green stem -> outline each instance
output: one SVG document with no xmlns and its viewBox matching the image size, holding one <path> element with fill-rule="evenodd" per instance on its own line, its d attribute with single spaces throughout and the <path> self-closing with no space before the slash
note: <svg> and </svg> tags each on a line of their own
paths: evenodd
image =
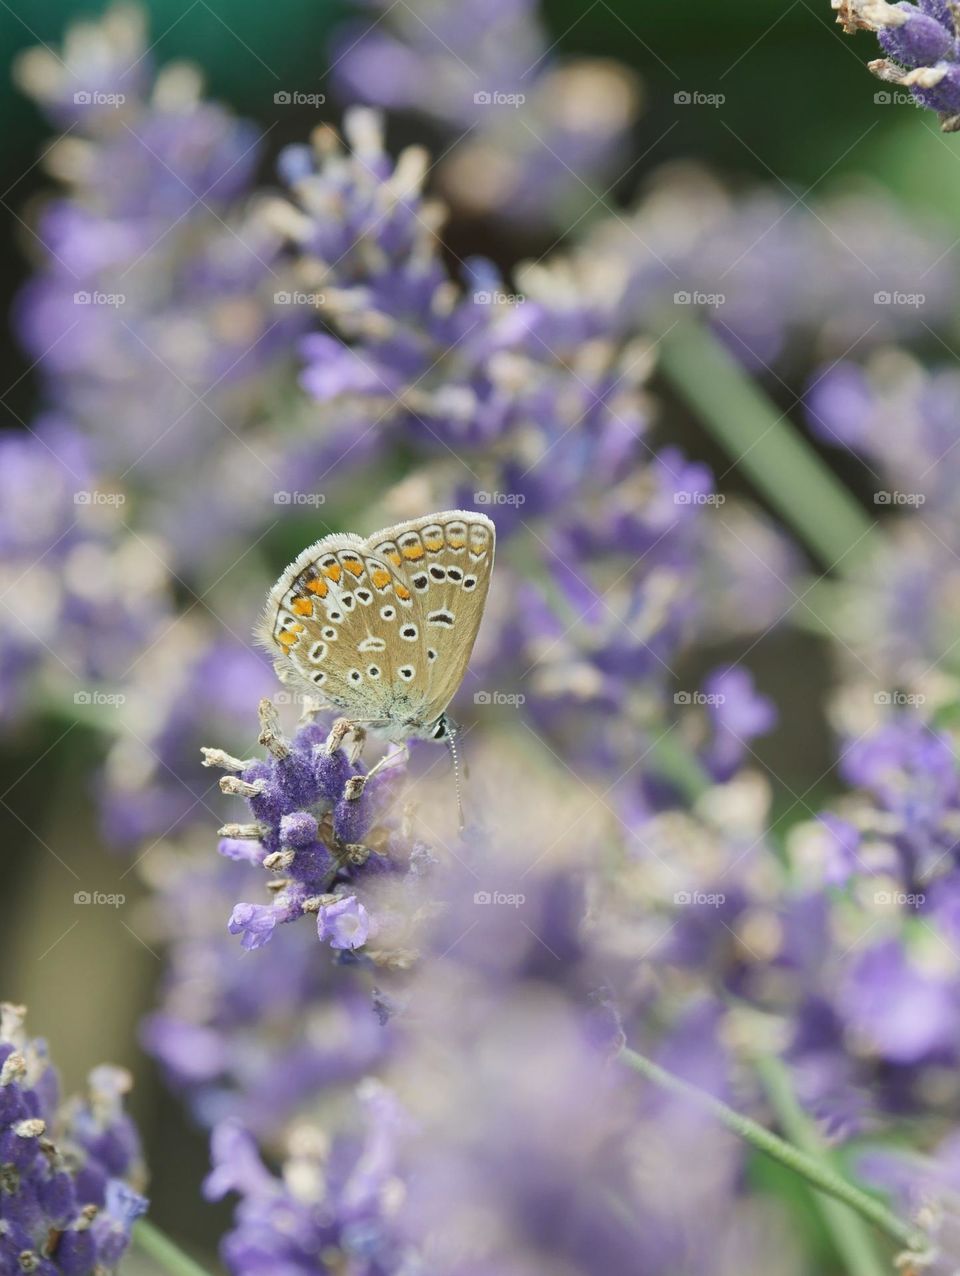
<svg viewBox="0 0 960 1276">
<path fill-rule="evenodd" d="M 850 1207 L 899 1244 L 919 1255 L 929 1250 L 929 1241 L 925 1234 L 897 1216 L 877 1199 L 850 1184 L 833 1169 L 808 1155 L 708 1093 L 678 1078 L 644 1056 L 625 1047 L 620 1055 L 626 1064 L 662 1088 L 681 1095 L 710 1114 L 739 1137 L 801 1176 L 815 1189 Z"/>
<path fill-rule="evenodd" d="M 756 1068 L 780 1125 L 792 1143 L 819 1163 L 830 1168 L 836 1168 L 816 1129 L 796 1099 L 787 1069 L 780 1060 L 770 1056 L 760 1056 L 755 1061 Z M 827 1195 L 817 1193 L 815 1200 L 837 1250 L 850 1272 L 857 1276 L 887 1276 L 889 1268 L 879 1253 L 873 1236 L 863 1218 L 845 1205 Z"/>
<path fill-rule="evenodd" d="M 829 569 L 843 561 L 845 570 L 866 552 L 875 536 L 874 523 L 798 432 L 704 325 L 684 320 L 665 333 L 660 344 L 660 366 L 677 392 L 689 403 L 730 456 L 734 465 L 748 475 L 773 507 Z"/>
<path fill-rule="evenodd" d="M 162 1231 L 146 1219 L 140 1219 L 133 1226 L 133 1239 L 136 1246 L 151 1257 L 172 1276 L 210 1276 L 204 1267 L 196 1262 Z"/>
</svg>

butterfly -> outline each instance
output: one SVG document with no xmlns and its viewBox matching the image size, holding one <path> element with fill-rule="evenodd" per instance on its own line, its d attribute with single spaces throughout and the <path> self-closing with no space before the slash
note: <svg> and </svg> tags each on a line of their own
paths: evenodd
<svg viewBox="0 0 960 1276">
<path fill-rule="evenodd" d="M 496 528 L 491 519 L 478 512 L 455 510 L 427 515 L 362 537 L 351 533 L 332 533 L 307 548 L 288 566 L 270 592 L 255 636 L 278 657 L 274 666 L 283 682 L 298 684 L 317 699 L 341 711 L 351 724 L 367 726 L 399 745 L 411 738 L 452 741 L 455 725 L 445 712 L 464 676 L 481 622 L 493 566 Z"/>
</svg>

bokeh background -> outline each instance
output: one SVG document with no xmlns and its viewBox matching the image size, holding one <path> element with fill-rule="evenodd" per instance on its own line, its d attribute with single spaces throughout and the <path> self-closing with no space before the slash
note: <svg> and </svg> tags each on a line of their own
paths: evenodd
<svg viewBox="0 0 960 1276">
<path fill-rule="evenodd" d="M 764 0 L 704 0 L 636 6 L 626 0 L 552 1 L 542 11 L 557 53 L 620 59 L 640 74 L 643 104 L 606 205 L 619 207 L 639 197 L 664 167 L 696 160 L 737 191 L 762 185 L 802 207 L 843 189 L 883 188 L 900 203 L 905 218 L 953 225 L 960 196 L 960 148 L 917 109 L 879 102 L 862 64 L 874 53 L 869 40 L 851 41 L 841 34 L 826 3 L 798 0 L 773 8 Z M 204 1248 L 215 1230 L 196 1190 L 207 1164 L 206 1142 L 169 1095 L 137 1041 L 137 1021 L 154 999 L 162 963 L 136 910 L 147 894 L 138 874 L 103 846 L 90 785 L 91 762 L 104 747 L 98 732 L 51 711 L 32 714 L 0 736 L 0 855 L 0 986 L 5 997 L 30 1004 L 32 1026 L 53 1040 L 68 1089 L 79 1084 L 88 1068 L 105 1057 L 132 1067 L 138 1079 L 133 1101 L 154 1169 L 152 1191 L 158 1216 L 179 1218 L 183 1236 Z M 330 33 L 357 12 L 322 0 L 153 0 L 145 6 L 157 61 L 188 57 L 202 66 L 211 95 L 268 132 L 260 167 L 262 182 L 273 183 L 276 156 L 322 120 L 339 121 L 340 105 L 326 73 Z M 57 0 L 25 6 L 0 2 L 2 149 L 0 153 L 0 206 L 6 250 L 0 259 L 0 311 L 7 316 L 39 253 L 32 220 L 52 181 L 38 161 L 51 136 L 49 124 L 13 85 L 9 69 L 21 49 L 58 42 L 71 22 L 101 9 Z M 782 775 L 815 806 L 836 788 L 825 702 L 832 675 L 826 642 L 799 626 L 769 634 L 748 656 L 759 687 L 780 706 L 779 726 L 755 746 L 773 778 Z M 519 260 L 546 252 L 557 240 L 556 231 L 456 214 L 443 232 L 453 254 L 484 253 L 508 273 Z M 764 503 L 667 384 L 653 382 L 663 404 L 658 435 L 713 467 L 722 491 L 748 494 L 762 508 Z M 40 400 L 36 369 L 12 327 L 0 347 L 0 402 L 7 410 L 5 426 L 32 419 Z M 89 888 L 125 893 L 131 913 L 90 912 L 64 937 L 65 898 L 75 884 L 58 861 L 66 861 Z M 856 460 L 811 436 L 811 443 L 873 516 L 871 477 Z M 814 366 L 810 352 L 798 349 L 766 389 L 784 410 L 801 394 Z M 441 148 L 443 131 L 410 119 L 390 124 L 390 150 L 415 140 Z M 307 516 L 267 546 L 269 565 L 280 568 L 311 526 Z M 323 107 L 275 108 L 277 87 L 328 95 Z M 693 686 L 708 667 L 741 652 L 718 643 L 683 672 Z M 723 106 L 678 109 L 674 94 L 687 90 L 723 95 Z M 941 355 L 948 336 L 942 331 L 916 336 L 915 346 Z M 790 810 L 791 794 L 775 784 L 775 804 Z"/>
</svg>

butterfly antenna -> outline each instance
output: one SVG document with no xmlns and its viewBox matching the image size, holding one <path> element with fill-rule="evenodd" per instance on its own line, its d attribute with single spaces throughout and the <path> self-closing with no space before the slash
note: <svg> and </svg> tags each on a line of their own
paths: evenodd
<svg viewBox="0 0 960 1276">
<path fill-rule="evenodd" d="M 452 727 L 448 727 L 447 741 L 449 746 L 453 765 L 455 790 L 457 802 L 459 823 L 459 832 L 464 832 L 465 822 L 460 779 L 460 769 L 455 740 L 455 734 Z"/>
</svg>

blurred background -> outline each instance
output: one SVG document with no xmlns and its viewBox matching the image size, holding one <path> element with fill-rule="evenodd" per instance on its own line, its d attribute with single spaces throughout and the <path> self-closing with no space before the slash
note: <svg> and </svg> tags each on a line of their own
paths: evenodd
<svg viewBox="0 0 960 1276">
<path fill-rule="evenodd" d="M 954 140 L 940 135 L 928 114 L 903 104 L 881 102 L 863 64 L 875 53 L 869 36 L 852 42 L 839 31 L 826 1 L 798 0 L 773 10 L 764 0 L 704 0 L 636 6 L 627 0 L 550 0 L 541 12 L 553 55 L 618 59 L 639 75 L 641 104 L 611 182 L 599 182 L 585 225 L 608 209 L 633 204 L 668 169 L 695 160 L 736 193 L 763 186 L 789 206 L 803 208 L 839 191 L 883 188 L 900 204 L 905 223 L 955 225 L 960 192 L 960 153 Z M 80 1084 L 88 1068 L 105 1057 L 132 1067 L 137 1079 L 132 1106 L 144 1132 L 154 1170 L 152 1192 L 158 1216 L 179 1219 L 184 1237 L 209 1244 L 211 1207 L 201 1205 L 196 1189 L 207 1164 L 206 1140 L 168 1093 L 137 1038 L 137 1020 L 155 1002 L 162 961 L 142 879 L 127 857 L 104 847 L 90 771 L 106 752 L 102 736 L 90 723 L 43 707 L 8 724 L 0 738 L 0 845 L 2 849 L 0 988 L 5 998 L 29 1004 L 32 1030 L 53 1040 L 68 1090 Z M 375 13 L 321 0 L 229 0 L 150 0 L 145 10 L 154 60 L 188 59 L 202 66 L 210 96 L 252 122 L 264 136 L 257 174 L 260 184 L 274 187 L 277 156 L 324 120 L 339 123 L 342 98 L 327 72 L 331 35 L 346 23 L 374 23 Z M 102 6 L 57 1 L 24 7 L 0 2 L 0 45 L 8 72 L 0 83 L 0 108 L 5 124 L 0 163 L 0 207 L 7 249 L 0 260 L 0 308 L 6 317 L 43 252 L 33 227 L 53 183 L 40 160 L 52 137 L 50 121 L 15 86 L 9 70 L 20 51 L 39 45 L 58 46 L 70 22 L 102 12 Z M 770 775 L 789 777 L 774 799 L 789 810 L 793 791 L 815 806 L 837 788 L 825 703 L 833 674 L 825 640 L 799 626 L 766 634 L 745 660 L 762 691 L 779 705 L 779 726 L 755 746 Z M 443 233 L 453 259 L 483 253 L 508 274 L 518 262 L 565 245 L 563 229 L 455 210 Z M 767 507 L 667 384 L 653 382 L 660 399 L 659 437 L 721 474 L 720 489 Z M 13 324 L 0 348 L 0 398 L 9 428 L 31 420 L 44 402 L 36 361 Z M 812 351 L 798 342 L 765 386 L 780 410 L 792 409 L 817 364 Z M 860 461 L 810 435 L 813 446 L 872 516 L 873 479 Z M 414 140 L 440 152 L 448 135 L 436 123 L 399 116 L 387 130 L 391 154 Z M 314 535 L 308 513 L 266 544 L 263 562 L 274 572 Z M 721 640 L 689 655 L 683 673 L 693 686 L 712 665 L 742 655 L 744 643 Z M 73 891 L 123 894 L 125 908 L 89 910 L 74 921 L 65 908 Z M 277 91 L 326 95 L 323 105 L 275 107 Z M 915 332 L 915 349 L 942 355 L 946 330 Z M 721 95 L 722 105 L 678 109 L 678 94 Z M 346 527 L 352 514 L 349 497 L 334 513 Z"/>
</svg>

